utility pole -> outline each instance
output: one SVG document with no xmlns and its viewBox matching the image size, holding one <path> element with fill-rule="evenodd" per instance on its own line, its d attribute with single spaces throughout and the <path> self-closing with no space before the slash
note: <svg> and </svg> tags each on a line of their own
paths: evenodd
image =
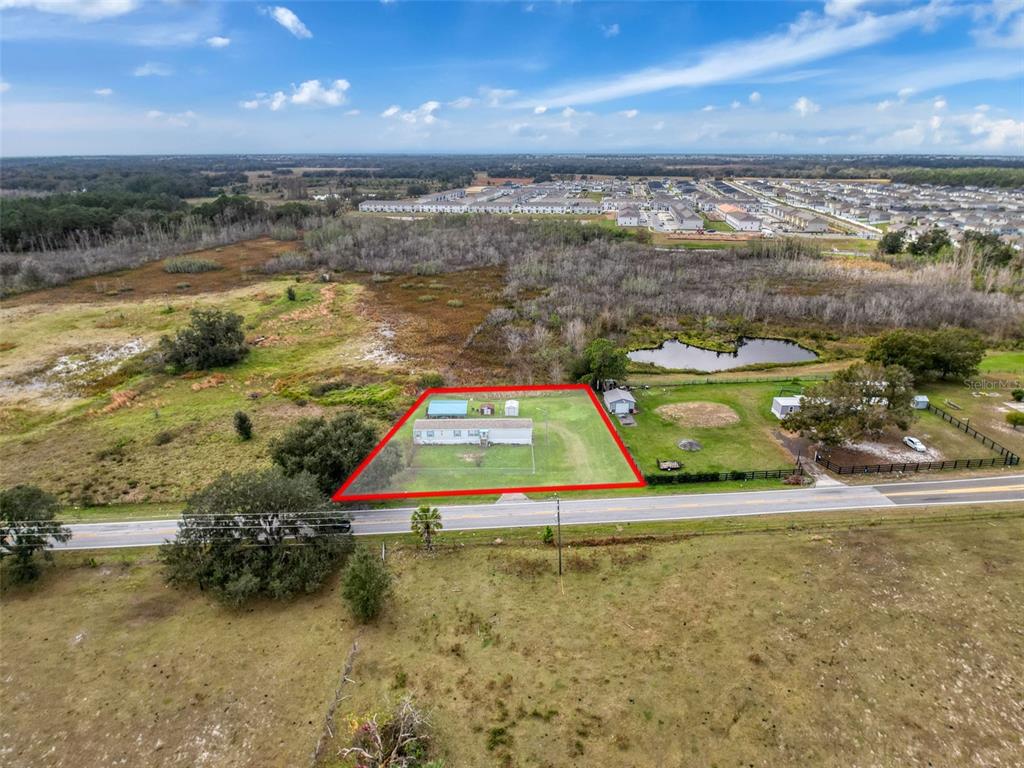
<svg viewBox="0 0 1024 768">
<path fill-rule="evenodd" d="M 556 504 L 556 515 L 557 537 L 558 559 L 558 570 L 560 582 L 563 574 L 562 551 L 562 543 L 560 517 L 560 499 L 557 493 L 555 494 Z"/>
</svg>

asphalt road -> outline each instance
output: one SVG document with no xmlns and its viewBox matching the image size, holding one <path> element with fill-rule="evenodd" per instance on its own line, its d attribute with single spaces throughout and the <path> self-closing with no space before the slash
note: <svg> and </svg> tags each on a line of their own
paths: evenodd
<svg viewBox="0 0 1024 768">
<path fill-rule="evenodd" d="M 911 482 L 863 486 L 832 485 L 788 490 L 562 500 L 561 516 L 563 525 L 663 521 L 803 512 L 849 510 L 898 506 L 951 505 L 977 503 L 1024 503 L 1024 475 L 960 480 Z M 556 502 L 544 500 L 446 506 L 440 507 L 445 530 L 471 530 L 538 526 L 554 523 Z M 70 524 L 74 536 L 69 543 L 55 547 L 76 550 L 159 545 L 176 534 L 175 520 Z M 411 508 L 363 510 L 351 513 L 354 534 L 360 535 L 408 533 Z"/>
</svg>

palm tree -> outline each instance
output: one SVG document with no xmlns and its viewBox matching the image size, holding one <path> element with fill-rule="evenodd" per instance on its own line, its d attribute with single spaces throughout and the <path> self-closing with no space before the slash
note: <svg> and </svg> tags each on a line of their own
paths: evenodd
<svg viewBox="0 0 1024 768">
<path fill-rule="evenodd" d="M 413 532 L 420 536 L 429 551 L 432 547 L 432 540 L 437 531 L 442 529 L 441 515 L 437 508 L 432 508 L 428 505 L 422 505 L 412 514 L 411 523 L 411 528 Z"/>
</svg>

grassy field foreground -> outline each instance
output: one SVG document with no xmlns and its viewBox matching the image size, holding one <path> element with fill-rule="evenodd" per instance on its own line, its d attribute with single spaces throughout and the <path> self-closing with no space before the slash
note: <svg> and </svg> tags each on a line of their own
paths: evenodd
<svg viewBox="0 0 1024 768">
<path fill-rule="evenodd" d="M 442 550 L 430 555 L 402 542 L 389 547 L 395 594 L 378 624 L 358 630 L 349 620 L 336 586 L 287 606 L 263 605 L 239 613 L 220 608 L 202 595 L 165 588 L 151 553 L 64 556 L 37 587 L 4 593 L 0 677 L 5 724 L 3 763 L 12 766 L 142 765 L 285 766 L 306 765 L 354 639 L 358 644 L 324 765 L 345 765 L 335 754 L 347 740 L 350 717 L 372 714 L 408 693 L 431 714 L 444 766 L 718 765 L 723 766 L 1011 765 L 1020 756 L 1020 682 L 1024 677 L 1024 557 L 1024 519 L 1008 519 L 713 536 L 599 546 L 613 529 L 571 531 L 563 593 L 554 570 L 555 553 L 521 532 L 503 539 L 446 533 Z"/>
</svg>

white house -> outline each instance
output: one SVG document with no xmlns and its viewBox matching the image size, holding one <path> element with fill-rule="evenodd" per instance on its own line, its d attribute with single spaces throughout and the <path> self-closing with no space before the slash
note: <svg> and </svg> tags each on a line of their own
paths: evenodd
<svg viewBox="0 0 1024 768">
<path fill-rule="evenodd" d="M 504 411 L 506 417 L 519 417 L 519 401 L 514 399 L 506 401 Z"/>
<path fill-rule="evenodd" d="M 803 398 L 803 394 L 794 396 L 784 396 L 774 397 L 772 402 L 771 411 L 779 420 L 783 419 L 790 414 L 800 410 Z"/>
<path fill-rule="evenodd" d="M 413 422 L 413 441 L 415 445 L 532 445 L 533 421 L 528 418 L 493 418 L 489 419 L 418 419 Z"/>
<path fill-rule="evenodd" d="M 638 209 L 634 207 L 626 207 L 618 211 L 616 222 L 618 226 L 625 227 L 635 227 L 640 225 L 640 217 Z"/>
<path fill-rule="evenodd" d="M 636 413 L 636 401 L 634 397 L 629 391 L 617 388 L 609 390 L 603 393 L 603 398 L 607 409 L 612 413 L 617 415 L 622 414 Z"/>
</svg>

